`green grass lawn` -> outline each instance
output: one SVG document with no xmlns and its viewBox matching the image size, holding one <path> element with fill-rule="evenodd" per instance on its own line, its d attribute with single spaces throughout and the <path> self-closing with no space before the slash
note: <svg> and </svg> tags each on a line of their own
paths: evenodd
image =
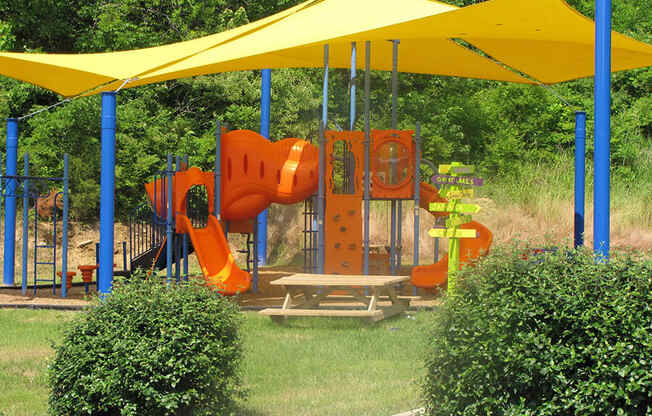
<svg viewBox="0 0 652 416">
<path fill-rule="evenodd" d="M 3 416 L 16 415 L 25 416 L 46 415 L 48 393 L 47 382 L 47 361 L 52 355 L 51 342 L 62 339 L 62 329 L 72 318 L 77 312 L 60 311 L 17 310 L 0 310 L 0 392 L 0 412 Z"/>
<path fill-rule="evenodd" d="M 427 312 L 414 313 L 414 319 L 409 319 L 404 315 L 375 324 L 368 324 L 355 319 L 297 318 L 282 326 L 272 323 L 270 319 L 246 311 L 243 329 L 246 357 L 243 370 L 248 399 L 240 404 L 239 414 L 252 416 L 267 415 L 391 415 L 420 406 L 418 381 L 423 373 L 423 356 L 425 348 L 423 333 L 429 317 Z M 28 415 L 42 415 L 47 413 L 47 361 L 52 355 L 51 342 L 61 339 L 61 330 L 76 312 L 20 310 L 0 310 L 0 412 L 3 416 Z"/>
</svg>

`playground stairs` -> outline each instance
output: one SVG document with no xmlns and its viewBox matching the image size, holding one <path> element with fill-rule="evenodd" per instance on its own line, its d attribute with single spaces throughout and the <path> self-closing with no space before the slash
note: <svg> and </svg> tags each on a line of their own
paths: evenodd
<svg viewBox="0 0 652 416">
<path fill-rule="evenodd" d="M 137 255 L 130 260 L 130 270 L 133 271 L 139 268 L 146 270 L 154 269 L 159 270 L 166 268 L 167 262 L 167 240 L 165 239 L 158 244 L 154 244 Z M 182 251 L 173 246 L 172 255 L 173 253 L 172 262 L 175 263 L 179 260 L 182 255 Z M 182 235 L 176 234 L 175 237 L 175 245 L 182 245 Z M 188 240 L 188 254 L 194 253 L 194 249 L 191 242 Z"/>
</svg>

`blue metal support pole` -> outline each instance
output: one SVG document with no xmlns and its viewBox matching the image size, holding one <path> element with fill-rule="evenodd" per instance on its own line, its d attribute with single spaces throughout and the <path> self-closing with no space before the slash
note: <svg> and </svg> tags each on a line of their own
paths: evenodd
<svg viewBox="0 0 652 416">
<path fill-rule="evenodd" d="M 96 263 L 94 264 L 98 265 L 98 269 L 96 273 L 96 291 L 100 292 L 99 291 L 100 283 L 99 273 L 100 255 L 100 243 L 96 243 L 95 246 L 95 251 Z"/>
<path fill-rule="evenodd" d="M 578 110 L 575 114 L 575 184 L 574 195 L 575 199 L 574 204 L 575 208 L 574 225 L 574 247 L 577 248 L 584 245 L 585 206 L 585 149 L 586 127 L 586 113 Z"/>
<path fill-rule="evenodd" d="M 166 281 L 169 286 L 171 282 L 173 255 L 174 235 L 172 219 L 173 211 L 172 207 L 173 179 L 173 170 L 172 155 L 168 154 L 167 158 L 166 181 L 166 224 L 167 241 L 166 244 Z"/>
<path fill-rule="evenodd" d="M 325 142 L 324 123 L 320 121 L 319 136 L 319 159 L 318 174 L 319 178 L 318 189 L 318 273 L 323 274 L 325 265 L 325 236 L 324 232 L 325 204 L 325 185 L 324 181 L 326 157 L 325 156 Z"/>
<path fill-rule="evenodd" d="M 128 270 L 127 261 L 127 250 L 126 245 L 127 245 L 126 241 L 124 241 L 122 242 L 123 260 L 123 271 L 127 271 Z"/>
<path fill-rule="evenodd" d="M 390 235 L 390 274 L 394 276 L 396 269 L 396 258 L 397 254 L 396 245 L 396 219 L 397 215 L 396 204 L 396 200 L 392 200 L 391 202 Z"/>
<path fill-rule="evenodd" d="M 253 261 L 252 280 L 252 289 L 253 293 L 258 293 L 258 270 L 259 268 L 258 261 Z M 256 259 L 258 258 L 258 245 L 256 244 L 259 227 L 258 220 L 258 215 L 254 220 L 254 233 L 253 258 Z"/>
<path fill-rule="evenodd" d="M 113 268 L 114 236 L 114 206 L 115 184 L 115 160 L 116 100 L 116 92 L 102 92 L 101 144 L 100 212 L 100 233 L 98 281 L 100 297 L 112 292 Z"/>
<path fill-rule="evenodd" d="M 261 135 L 269 140 L 270 134 L 271 94 L 271 69 L 262 69 L 261 101 L 260 105 L 261 107 L 260 130 Z M 257 261 L 260 266 L 265 266 L 267 257 L 267 228 L 268 210 L 266 209 L 258 215 L 257 222 L 257 239 L 255 243 L 257 244 Z M 255 279 L 257 282 L 257 275 Z"/>
<path fill-rule="evenodd" d="M 398 40 L 393 40 L 392 67 L 392 77 L 391 81 L 392 95 L 392 129 L 397 129 L 398 121 L 398 48 L 400 41 Z"/>
<path fill-rule="evenodd" d="M 214 201 L 213 214 L 216 218 L 219 223 L 221 220 L 221 136 L 222 128 L 220 120 L 217 120 L 215 137 L 216 139 L 215 170 L 214 175 Z"/>
<path fill-rule="evenodd" d="M 174 234 L 175 240 L 174 249 L 175 257 L 174 255 L 175 261 L 175 279 L 176 283 L 179 283 L 181 279 L 181 246 L 179 243 L 179 238 L 175 231 L 175 236 Z M 181 160 L 180 156 L 175 156 L 175 173 L 180 171 Z"/>
<path fill-rule="evenodd" d="M 17 181 L 14 179 L 7 179 L 5 183 L 5 210 L 4 253 L 3 285 L 14 286 L 15 260 L 16 202 L 16 195 Z M 18 120 L 14 118 L 7 119 L 6 143 L 6 164 L 5 175 L 10 176 L 17 174 L 17 158 L 18 136 Z"/>
<path fill-rule="evenodd" d="M 323 80 L 322 103 L 322 122 L 327 130 L 328 114 L 328 94 L 329 72 L 329 45 L 324 45 L 324 49 L 323 53 L 324 57 L 324 71 Z"/>
<path fill-rule="evenodd" d="M 414 220 L 413 254 L 413 266 L 419 266 L 419 251 L 420 229 L 420 184 L 421 180 L 420 175 L 420 154 L 421 138 L 420 140 L 421 127 L 418 122 L 416 125 L 416 133 L 414 143 L 415 147 L 414 172 L 414 212 L 413 214 Z"/>
<path fill-rule="evenodd" d="M 69 155 L 64 153 L 63 191 L 62 236 L 62 267 L 61 271 L 62 275 L 62 297 L 67 297 L 67 283 L 68 275 L 67 277 L 68 257 L 68 226 L 69 204 Z M 56 259 L 54 259 L 55 263 Z"/>
<path fill-rule="evenodd" d="M 594 112 L 595 116 L 594 131 L 595 140 L 594 169 L 595 180 L 594 185 L 594 251 L 601 260 L 608 261 L 610 245 L 610 113 L 611 55 L 611 0 L 596 0 L 595 51 L 595 73 Z"/>
<path fill-rule="evenodd" d="M 356 42 L 351 42 L 351 58 L 350 81 L 350 126 L 349 130 L 353 131 L 355 122 L 356 114 L 356 84 L 357 46 Z"/>
<path fill-rule="evenodd" d="M 325 216 L 325 167 L 326 160 L 325 149 L 325 136 L 324 132 L 327 127 L 328 115 L 328 88 L 329 66 L 329 46 L 324 44 L 324 75 L 323 82 L 322 119 L 320 123 L 318 145 L 319 155 L 318 178 L 318 214 L 317 218 L 318 226 L 318 273 L 324 273 L 325 251 L 324 218 Z"/>
<path fill-rule="evenodd" d="M 395 130 L 398 128 L 398 51 L 400 40 L 393 40 L 392 73 L 392 129 Z M 396 205 L 396 218 L 395 222 L 396 230 L 395 251 L 394 270 L 398 270 L 401 266 L 402 252 L 402 200 L 392 201 L 392 203 Z"/>
<path fill-rule="evenodd" d="M 420 184 L 422 179 L 420 176 L 421 152 L 421 138 L 420 140 L 421 128 L 420 123 L 416 123 L 415 148 L 414 187 L 414 209 L 413 218 L 414 222 L 413 235 L 413 266 L 415 267 L 419 265 L 419 259 L 420 251 L 419 253 L 420 235 Z M 413 289 L 413 295 L 417 297 L 418 291 L 416 286 Z"/>
<path fill-rule="evenodd" d="M 28 248 L 29 204 L 29 180 L 25 179 L 23 183 L 23 215 L 22 224 L 23 236 L 22 259 L 22 277 L 21 284 L 22 294 L 25 295 L 27 290 L 28 258 Z M 24 156 L 24 166 L 23 173 L 25 177 L 29 176 L 29 154 L 26 152 Z"/>
<path fill-rule="evenodd" d="M 363 197 L 364 201 L 363 236 L 363 275 L 369 275 L 369 256 L 370 234 L 370 226 L 369 222 L 370 218 L 370 146 L 371 142 L 370 131 L 370 70 L 371 48 L 371 41 L 365 41 L 365 67 L 364 90 L 364 106 L 365 128 L 364 157 L 364 193 Z"/>
<path fill-rule="evenodd" d="M 183 277 L 184 281 L 188 281 L 188 253 L 189 249 L 188 244 L 188 234 L 184 232 L 183 237 Z M 188 169 L 188 155 L 184 155 L 184 161 L 185 169 Z"/>
</svg>

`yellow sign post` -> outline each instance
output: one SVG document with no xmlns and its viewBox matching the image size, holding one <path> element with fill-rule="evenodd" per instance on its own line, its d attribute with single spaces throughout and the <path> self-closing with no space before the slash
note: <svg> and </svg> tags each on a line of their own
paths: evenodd
<svg viewBox="0 0 652 416">
<path fill-rule="evenodd" d="M 441 186 L 439 192 L 441 196 L 449 200 L 444 203 L 430 203 L 429 210 L 435 212 L 450 212 L 444 228 L 432 228 L 429 232 L 430 237 L 449 238 L 448 287 L 448 295 L 454 295 L 456 283 L 456 274 L 459 269 L 460 259 L 460 238 L 477 238 L 477 231 L 473 229 L 463 229 L 459 227 L 473 220 L 470 214 L 478 213 L 481 209 L 478 205 L 460 202 L 462 198 L 474 196 L 474 189 L 469 186 L 482 186 L 482 179 L 469 176 L 475 171 L 474 166 L 466 165 L 454 161 L 449 165 L 439 165 L 439 175 L 433 176 L 433 183 Z"/>
</svg>

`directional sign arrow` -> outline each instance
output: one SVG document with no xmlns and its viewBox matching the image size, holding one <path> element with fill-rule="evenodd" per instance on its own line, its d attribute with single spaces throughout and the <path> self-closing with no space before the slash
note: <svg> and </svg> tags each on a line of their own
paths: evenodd
<svg viewBox="0 0 652 416">
<path fill-rule="evenodd" d="M 475 168 L 471 165 L 453 164 L 443 164 L 439 166 L 439 173 L 445 174 L 449 173 L 462 174 L 472 174 Z"/>
<path fill-rule="evenodd" d="M 466 215 L 460 214 L 461 215 L 452 216 L 446 220 L 446 226 L 449 227 L 455 227 L 471 222 L 472 218 L 470 215 Z"/>
<path fill-rule="evenodd" d="M 447 229 L 443 228 L 433 228 L 428 231 L 428 233 L 431 237 L 438 238 L 477 238 L 477 231 L 474 229 L 461 229 L 451 228 Z"/>
<path fill-rule="evenodd" d="M 433 212 L 446 212 L 465 213 L 472 214 L 476 213 L 480 211 L 480 206 L 474 204 L 460 203 L 453 201 L 452 202 L 442 203 L 429 203 L 429 210 Z"/>
<path fill-rule="evenodd" d="M 440 196 L 448 199 L 452 199 L 471 198 L 474 196 L 474 189 L 471 188 L 467 189 L 451 190 L 441 189 L 439 192 Z"/>
<path fill-rule="evenodd" d="M 466 176 L 454 176 L 439 174 L 431 176 L 431 181 L 437 185 L 454 185 L 477 186 L 483 186 L 483 179 L 481 178 Z"/>
</svg>

